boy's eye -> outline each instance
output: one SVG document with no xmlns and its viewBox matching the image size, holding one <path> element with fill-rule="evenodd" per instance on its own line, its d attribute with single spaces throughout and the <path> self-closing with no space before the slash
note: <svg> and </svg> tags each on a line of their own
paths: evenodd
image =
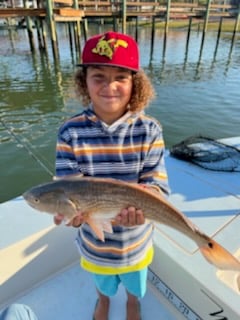
<svg viewBox="0 0 240 320">
<path fill-rule="evenodd" d="M 115 81 L 118 82 L 122 82 L 129 81 L 131 78 L 132 77 L 128 74 L 121 74 L 117 75 L 114 77 L 109 79 L 109 78 L 102 74 L 94 74 L 93 76 L 92 74 L 92 79 L 97 82 L 106 82 L 106 83 Z"/>
<path fill-rule="evenodd" d="M 121 75 L 120 75 L 116 77 L 116 80 L 120 81 L 124 80 L 128 80 L 129 79 L 129 75 L 123 75 L 125 74 Z"/>
<path fill-rule="evenodd" d="M 104 79 L 104 76 L 100 75 L 94 75 L 93 78 L 96 79 Z"/>
<path fill-rule="evenodd" d="M 129 76 L 127 75 L 118 75 L 113 78 L 115 79 L 122 79 L 129 78 Z M 93 77 L 98 78 L 108 78 L 106 77 L 105 76 L 100 74 L 95 74 L 97 75 L 93 75 Z"/>
</svg>

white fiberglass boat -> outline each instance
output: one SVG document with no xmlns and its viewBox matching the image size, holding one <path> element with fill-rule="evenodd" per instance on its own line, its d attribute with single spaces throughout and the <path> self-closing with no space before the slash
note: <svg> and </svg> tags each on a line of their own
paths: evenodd
<svg viewBox="0 0 240 320">
<path fill-rule="evenodd" d="M 76 229 L 63 226 L 56 227 L 50 215 L 38 212 L 28 206 L 21 196 L 10 201 L 0 204 L 0 310 L 10 304 L 15 302 L 27 304 L 34 310 L 40 320 L 91 320 L 97 297 L 94 285 L 89 274 L 79 267 L 79 255 L 74 243 Z M 142 320 L 173 320 L 177 319 L 200 320 L 220 319 L 225 320 L 240 320 L 240 272 L 218 270 L 204 259 L 195 244 L 188 238 L 174 230 L 158 224 L 155 229 L 155 257 L 149 271 L 148 291 L 141 303 Z M 207 170 L 190 163 L 179 160 L 168 155 L 166 161 L 172 193 L 169 199 L 174 205 L 188 216 L 200 229 L 220 243 L 240 260 L 240 172 L 219 172 Z M 126 318 L 124 312 L 126 299 L 124 289 L 121 287 L 117 295 L 113 298 L 110 311 L 110 320 L 122 320 Z M 240 149 L 240 137 L 223 140 Z"/>
</svg>

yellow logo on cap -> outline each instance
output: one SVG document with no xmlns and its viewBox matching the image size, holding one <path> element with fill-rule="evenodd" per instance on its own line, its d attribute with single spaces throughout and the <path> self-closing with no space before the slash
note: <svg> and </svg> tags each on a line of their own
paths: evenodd
<svg viewBox="0 0 240 320">
<path fill-rule="evenodd" d="M 98 42 L 95 48 L 92 49 L 92 52 L 98 54 L 102 56 L 106 56 L 110 59 L 112 59 L 113 54 L 116 48 L 120 46 L 126 48 L 128 47 L 128 43 L 126 41 L 119 39 L 115 39 L 105 40 L 103 36 Z"/>
</svg>

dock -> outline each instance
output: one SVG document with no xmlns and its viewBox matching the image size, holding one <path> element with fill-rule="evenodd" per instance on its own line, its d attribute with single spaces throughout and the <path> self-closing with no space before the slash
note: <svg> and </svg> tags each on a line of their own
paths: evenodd
<svg viewBox="0 0 240 320">
<path fill-rule="evenodd" d="M 154 37 L 156 22 L 163 22 L 165 25 L 165 35 L 168 31 L 170 20 L 184 19 L 189 21 L 189 28 L 191 28 L 192 20 L 203 21 L 203 39 L 207 29 L 209 19 L 220 21 L 219 28 L 219 34 L 221 33 L 222 19 L 235 19 L 235 24 L 233 32 L 234 37 L 238 30 L 240 11 L 240 3 L 232 1 L 226 1 L 220 4 L 214 0 L 205 0 L 205 2 L 171 2 L 171 0 L 147 1 L 139 1 L 89 0 L 47 0 L 46 2 L 39 0 L 30 4 L 27 0 L 23 0 L 22 6 L 15 7 L 7 5 L 4 7 L 0 7 L 0 22 L 5 19 L 4 26 L 6 27 L 14 25 L 8 22 L 17 19 L 20 27 L 24 22 L 28 30 L 30 47 L 33 52 L 35 47 L 32 28 L 36 26 L 38 36 L 39 48 L 42 49 L 46 48 L 46 33 L 50 34 L 54 56 L 58 57 L 58 52 L 56 24 L 60 22 L 69 23 L 69 38 L 74 39 L 75 48 L 79 51 L 80 47 L 79 41 L 82 32 L 85 39 L 87 38 L 87 24 L 89 20 L 105 22 L 105 20 L 112 22 L 112 29 L 116 31 L 119 30 L 126 34 L 126 26 L 128 21 L 135 21 L 137 31 L 139 20 L 143 20 L 152 24 L 152 37 Z"/>
</svg>

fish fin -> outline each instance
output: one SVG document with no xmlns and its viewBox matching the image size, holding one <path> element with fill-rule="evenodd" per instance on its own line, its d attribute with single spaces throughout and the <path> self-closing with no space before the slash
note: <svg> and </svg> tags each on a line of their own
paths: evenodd
<svg viewBox="0 0 240 320">
<path fill-rule="evenodd" d="M 103 220 L 105 221 L 101 221 L 101 225 L 102 225 L 104 231 L 109 233 L 113 233 L 113 231 L 111 221 L 107 220 Z"/>
<path fill-rule="evenodd" d="M 224 270 L 240 271 L 240 261 L 238 260 L 229 252 L 214 240 L 206 236 L 206 240 L 208 240 L 206 244 L 201 246 L 200 249 L 201 253 L 202 253 L 206 260 L 218 268 Z"/>
<path fill-rule="evenodd" d="M 66 224 L 70 223 L 77 214 L 78 213 L 76 205 L 72 200 L 64 196 L 65 197 L 62 197 L 60 202 L 58 206 L 59 206 L 59 208 L 58 212 L 63 213 L 65 217 L 65 224 Z"/>
<path fill-rule="evenodd" d="M 110 221 L 106 220 L 102 220 L 89 217 L 87 217 L 84 219 L 86 223 L 88 223 L 91 228 L 99 239 L 104 242 L 105 240 L 104 231 L 109 233 L 113 233 L 113 231 L 112 226 Z"/>
</svg>

